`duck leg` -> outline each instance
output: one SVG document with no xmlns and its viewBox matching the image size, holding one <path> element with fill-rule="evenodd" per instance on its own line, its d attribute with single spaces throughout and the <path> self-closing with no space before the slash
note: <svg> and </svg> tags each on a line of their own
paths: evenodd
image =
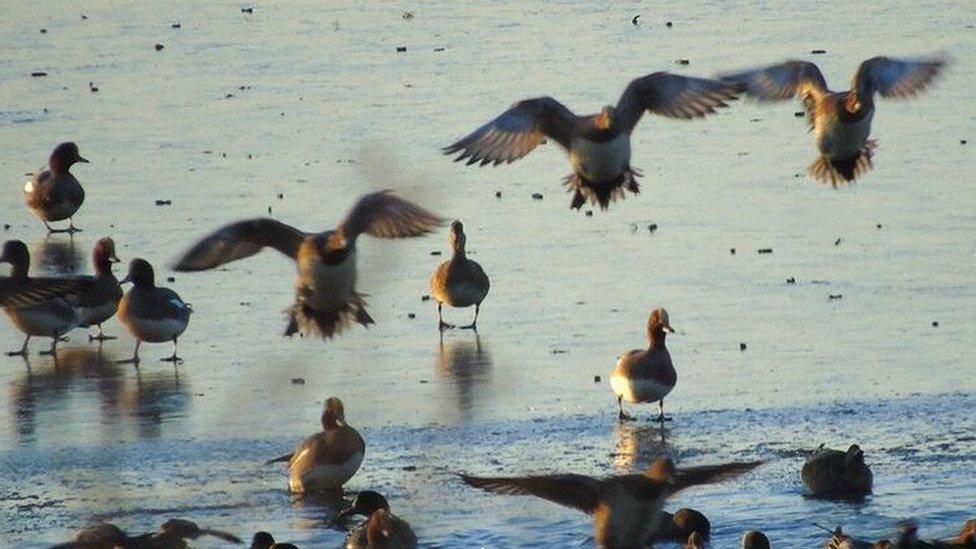
<svg viewBox="0 0 976 549">
<path fill-rule="evenodd" d="M 45 351 L 40 351 L 38 355 L 46 356 L 44 355 L 52 356 L 56 356 L 57 344 L 60 340 L 59 336 L 56 333 L 52 335 L 52 340 L 51 345 L 49 349 Z"/>
<path fill-rule="evenodd" d="M 160 359 L 161 361 L 166 362 L 173 362 L 174 365 L 182 361 L 181 357 L 178 356 L 177 351 L 177 338 L 173 338 L 173 352 L 171 356 L 164 358 Z"/>
<path fill-rule="evenodd" d="M 444 322 L 442 316 L 442 303 L 438 302 L 439 329 L 441 331 L 451 328 L 455 328 L 455 326 Z"/>
<path fill-rule="evenodd" d="M 129 359 L 120 360 L 115 363 L 122 364 L 133 364 L 138 368 L 140 361 L 139 354 L 139 348 L 141 344 L 141 340 L 137 339 L 134 351 L 133 357 Z"/>
<path fill-rule="evenodd" d="M 476 324 L 480 308 L 480 304 L 475 304 L 476 312 L 473 320 L 471 324 L 466 326 L 462 326 L 461 329 L 473 329 L 476 333 L 477 329 Z"/>
<path fill-rule="evenodd" d="M 103 333 L 102 324 L 97 324 L 98 330 L 97 335 L 89 335 L 89 342 L 96 341 L 102 342 L 104 341 L 118 339 L 114 336 L 108 336 Z"/>
<path fill-rule="evenodd" d="M 65 231 L 72 235 L 77 232 L 82 232 L 82 230 L 78 228 L 76 228 L 73 224 L 73 219 L 69 217 L 69 227 Z"/>
<path fill-rule="evenodd" d="M 634 417 L 627 414 L 623 411 L 622 404 L 622 400 L 623 396 L 621 394 L 618 398 L 618 406 L 619 410 L 618 417 L 619 421 L 634 421 L 635 419 Z"/>
<path fill-rule="evenodd" d="M 658 417 L 656 418 L 658 422 L 672 421 L 673 418 L 664 414 L 663 405 L 663 398 L 659 402 L 659 407 L 660 413 Z"/>
<path fill-rule="evenodd" d="M 28 335 L 25 338 L 25 339 L 21 348 L 17 351 L 11 351 L 5 352 L 6 356 L 21 356 L 26 358 L 27 354 L 28 343 L 32 336 Z"/>
</svg>

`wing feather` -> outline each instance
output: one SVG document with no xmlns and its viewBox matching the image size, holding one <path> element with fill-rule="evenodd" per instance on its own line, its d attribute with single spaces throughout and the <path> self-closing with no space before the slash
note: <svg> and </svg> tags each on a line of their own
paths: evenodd
<svg viewBox="0 0 976 549">
<path fill-rule="evenodd" d="M 901 98 L 912 97 L 929 85 L 940 72 L 947 62 L 946 57 L 936 57 L 925 59 L 899 59 L 879 56 L 864 61 L 859 67 L 853 79 L 852 87 L 861 97 L 878 92 L 882 97 L 891 98 Z"/>
<path fill-rule="evenodd" d="M 719 108 L 728 106 L 727 102 L 736 98 L 737 91 L 735 84 L 708 79 L 682 76 L 664 72 L 658 72 L 635 79 L 628 84 L 618 102 L 614 112 L 612 124 L 622 131 L 629 133 L 640 119 L 645 111 L 673 118 L 686 119 L 702 117 L 715 112 Z"/>
<path fill-rule="evenodd" d="M 257 218 L 235 222 L 222 227 L 199 241 L 179 258 L 174 266 L 175 271 L 198 271 L 212 269 L 227 263 L 255 255 L 265 247 L 271 247 L 292 259 L 296 259 L 299 246 L 308 234 L 288 225 L 269 218 Z"/>
<path fill-rule="evenodd" d="M 595 512 L 598 505 L 600 492 L 605 486 L 604 481 L 578 474 L 564 474 L 518 477 L 476 477 L 461 474 L 460 478 L 466 483 L 471 486 L 495 493 L 511 495 L 532 495 L 591 514 Z"/>
<path fill-rule="evenodd" d="M 431 232 L 438 226 L 444 223 L 444 219 L 414 203 L 394 195 L 388 189 L 362 196 L 337 229 L 347 241 L 355 241 L 359 234 L 365 233 L 378 238 L 401 238 L 422 236 Z"/>
</svg>

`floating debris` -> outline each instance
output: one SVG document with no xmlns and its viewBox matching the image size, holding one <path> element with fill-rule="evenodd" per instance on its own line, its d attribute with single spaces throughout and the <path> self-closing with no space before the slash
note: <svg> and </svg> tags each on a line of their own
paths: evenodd
<svg viewBox="0 0 976 549">
<path fill-rule="evenodd" d="M 835 246 L 839 246 L 843 241 L 843 237 L 839 237 L 835 240 L 834 244 Z"/>
<path fill-rule="evenodd" d="M 402 13 L 402 19 L 407 20 L 411 20 L 415 17 L 415 13 L 411 11 L 407 11 Z"/>
<path fill-rule="evenodd" d="M 686 59 L 679 59 L 675 61 L 675 62 L 680 65 L 688 65 L 690 64 L 690 60 Z"/>
<path fill-rule="evenodd" d="M 164 45 L 160 43 L 156 43 L 154 47 L 156 52 L 163 50 L 165 46 Z"/>
<path fill-rule="evenodd" d="M 829 300 L 836 300 L 841 299 L 843 298 L 843 294 L 829 294 Z"/>
<path fill-rule="evenodd" d="M 593 379 L 594 383 L 600 383 L 602 379 L 600 375 L 595 375 Z"/>
<path fill-rule="evenodd" d="M 253 14 L 253 7 L 247 7 L 241 9 L 241 12 L 247 14 Z"/>
<path fill-rule="evenodd" d="M 409 319 L 414 319 L 416 318 L 416 314 L 414 313 L 408 313 L 408 315 L 407 315 Z"/>
<path fill-rule="evenodd" d="M 412 472 L 417 470 L 417 466 L 413 465 L 406 465 L 402 467 L 402 471 Z"/>
<path fill-rule="evenodd" d="M 177 22 L 171 24 L 171 28 L 174 29 L 181 29 L 181 23 Z"/>
<path fill-rule="evenodd" d="M 166 278 L 167 282 L 171 283 L 175 282 L 175 277 L 171 276 L 170 276 Z"/>
<path fill-rule="evenodd" d="M 666 23 L 666 27 L 668 28 L 672 28 L 673 24 L 671 21 L 667 21 Z"/>
<path fill-rule="evenodd" d="M 291 378 L 291 384 L 296 385 L 303 385 L 307 384 L 305 379 L 300 377 L 295 377 L 297 378 Z"/>
<path fill-rule="evenodd" d="M 430 254 L 432 256 L 438 256 L 442 255 L 442 252 L 440 251 L 431 251 Z"/>
<path fill-rule="evenodd" d="M 962 139 L 961 141 L 960 139 L 960 144 L 962 145 L 966 145 L 968 141 L 966 139 Z"/>
<path fill-rule="evenodd" d="M 404 52 L 408 51 L 407 50 L 406 46 L 400 46 L 396 47 L 396 52 L 400 53 Z"/>
<path fill-rule="evenodd" d="M 537 200 L 541 200 L 543 199 L 543 195 L 540 193 L 533 193 L 532 195 L 532 199 Z"/>
<path fill-rule="evenodd" d="M 442 52 L 446 49 L 443 47 L 437 47 L 432 51 L 437 52 Z"/>
<path fill-rule="evenodd" d="M 881 223 L 877 223 L 876 228 L 878 229 L 882 229 L 883 225 Z"/>
<path fill-rule="evenodd" d="M 639 26 L 639 22 L 640 16 L 639 14 L 633 17 L 631 21 L 634 26 Z"/>
<path fill-rule="evenodd" d="M 279 193 L 278 192 L 277 197 L 279 200 L 283 200 L 283 193 Z"/>
<path fill-rule="evenodd" d="M 47 32 L 48 32 L 46 28 L 41 28 L 40 31 L 41 34 L 47 34 Z"/>
<path fill-rule="evenodd" d="M 826 50 L 822 49 L 814 49 L 809 53 L 817 55 L 820 54 L 825 54 L 826 52 Z"/>
<path fill-rule="evenodd" d="M 651 233 L 655 232 L 658 228 L 658 226 L 656 223 L 652 223 L 647 226 L 648 231 Z"/>
<path fill-rule="evenodd" d="M 90 81 L 89 84 L 89 88 L 91 93 L 96 93 L 100 90 L 99 89 L 98 87 L 94 85 L 94 83 Z"/>
<path fill-rule="evenodd" d="M 795 277 L 789 277 L 786 281 L 787 284 L 795 284 L 796 282 L 796 281 Z"/>
<path fill-rule="evenodd" d="M 45 77 L 49 74 L 48 73 L 43 71 L 36 71 L 31 73 L 31 77 Z"/>
<path fill-rule="evenodd" d="M 495 197 L 497 198 L 501 198 L 502 194 L 502 192 L 500 191 L 496 191 L 495 193 Z"/>
<path fill-rule="evenodd" d="M 592 217 L 593 215 L 593 211 L 591 210 L 587 210 L 585 213 L 586 216 L 588 217 Z"/>
<path fill-rule="evenodd" d="M 794 114 L 795 117 L 803 117 L 806 115 L 805 111 L 795 111 Z"/>
<path fill-rule="evenodd" d="M 931 323 L 932 327 L 939 327 L 939 323 L 938 321 L 934 321 Z"/>
<path fill-rule="evenodd" d="M 760 254 L 770 254 L 773 252 L 772 248 L 762 248 L 758 250 L 759 255 Z"/>
<path fill-rule="evenodd" d="M 740 342 L 740 343 L 739 347 L 740 351 L 745 351 L 747 348 L 747 344 L 744 342 Z"/>
<path fill-rule="evenodd" d="M 167 199 L 159 199 L 155 200 L 155 205 L 158 206 L 167 206 L 172 204 L 171 200 Z"/>
<path fill-rule="evenodd" d="M 426 294 L 421 296 L 421 300 L 422 302 L 426 302 L 430 300 L 431 299 L 430 295 L 429 295 Z"/>
</svg>

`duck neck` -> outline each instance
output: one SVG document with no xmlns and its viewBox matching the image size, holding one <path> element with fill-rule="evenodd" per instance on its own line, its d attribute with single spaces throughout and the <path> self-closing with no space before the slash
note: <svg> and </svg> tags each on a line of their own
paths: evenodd
<svg viewBox="0 0 976 549">
<path fill-rule="evenodd" d="M 662 349 L 666 348 L 666 332 L 659 326 L 653 326 L 648 331 L 648 335 L 651 349 L 656 348 Z"/>
<path fill-rule="evenodd" d="M 66 161 L 59 155 L 52 155 L 49 161 L 49 167 L 53 175 L 60 175 L 68 173 L 70 169 L 71 164 Z"/>
<path fill-rule="evenodd" d="M 111 262 L 107 254 L 100 249 L 97 249 L 93 255 L 93 264 L 96 275 L 111 274 Z"/>
<path fill-rule="evenodd" d="M 29 259 L 21 259 L 11 262 L 10 278 L 23 279 L 28 278 L 29 268 Z"/>
<path fill-rule="evenodd" d="M 465 236 L 462 234 L 458 235 L 454 235 L 452 242 L 453 252 L 453 256 L 457 259 L 466 259 L 465 240 Z"/>
</svg>

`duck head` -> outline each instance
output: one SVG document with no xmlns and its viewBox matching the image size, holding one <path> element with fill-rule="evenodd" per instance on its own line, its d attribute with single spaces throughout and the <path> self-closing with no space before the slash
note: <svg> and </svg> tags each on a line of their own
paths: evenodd
<svg viewBox="0 0 976 549">
<path fill-rule="evenodd" d="M 269 549 L 276 543 L 273 537 L 269 532 L 263 531 L 256 532 L 252 538 L 250 549 Z"/>
<path fill-rule="evenodd" d="M 464 232 L 462 221 L 456 220 L 451 223 L 449 239 L 453 250 L 456 255 L 464 255 L 465 252 L 466 236 Z"/>
<path fill-rule="evenodd" d="M 743 537 L 741 547 L 743 549 L 770 549 L 770 543 L 767 536 L 763 533 L 758 531 L 747 531 Z"/>
<path fill-rule="evenodd" d="M 104 237 L 97 242 L 93 251 L 93 262 L 96 272 L 100 274 L 111 271 L 111 264 L 120 262 L 119 258 L 116 256 L 114 240 L 109 237 Z"/>
<path fill-rule="evenodd" d="M 350 507 L 339 513 L 336 520 L 341 520 L 347 517 L 355 515 L 361 515 L 369 517 L 378 510 L 389 511 L 389 505 L 385 497 L 377 492 L 368 490 L 359 492 Z"/>
<path fill-rule="evenodd" d="M 30 263 L 30 253 L 25 243 L 19 240 L 9 240 L 4 243 L 2 252 L 0 255 L 0 263 L 9 263 L 12 267 L 10 276 L 14 278 L 20 278 L 27 277 Z"/>
<path fill-rule="evenodd" d="M 649 338 L 653 346 L 663 345 L 666 337 L 666 332 L 675 333 L 669 322 L 669 316 L 667 310 L 662 307 L 652 311 L 648 321 L 647 329 Z"/>
<path fill-rule="evenodd" d="M 864 453 L 857 444 L 852 444 L 846 452 L 845 463 L 849 468 L 862 466 L 864 463 Z"/>
<path fill-rule="evenodd" d="M 66 142 L 58 145 L 51 154 L 49 161 L 49 165 L 52 171 L 56 173 L 66 173 L 74 163 L 88 163 L 89 161 L 81 156 L 77 145 L 72 142 Z"/>
<path fill-rule="evenodd" d="M 331 397 L 326 400 L 321 418 L 323 429 L 328 430 L 334 429 L 345 425 L 344 410 L 344 406 L 341 400 L 337 397 Z"/>
<path fill-rule="evenodd" d="M 152 288 L 155 286 L 154 281 L 154 270 L 151 264 L 147 261 L 137 257 L 130 262 L 127 276 L 119 284 L 131 282 L 136 288 Z"/>
<path fill-rule="evenodd" d="M 594 124 L 597 129 L 603 130 L 607 130 L 611 129 L 613 115 L 614 113 L 614 107 L 610 105 L 607 105 L 602 108 L 600 113 L 595 117 Z"/>
<path fill-rule="evenodd" d="M 663 458 L 653 461 L 645 472 L 645 476 L 657 481 L 667 483 L 674 483 L 675 479 L 676 469 L 674 462 L 671 458 Z"/>
</svg>

